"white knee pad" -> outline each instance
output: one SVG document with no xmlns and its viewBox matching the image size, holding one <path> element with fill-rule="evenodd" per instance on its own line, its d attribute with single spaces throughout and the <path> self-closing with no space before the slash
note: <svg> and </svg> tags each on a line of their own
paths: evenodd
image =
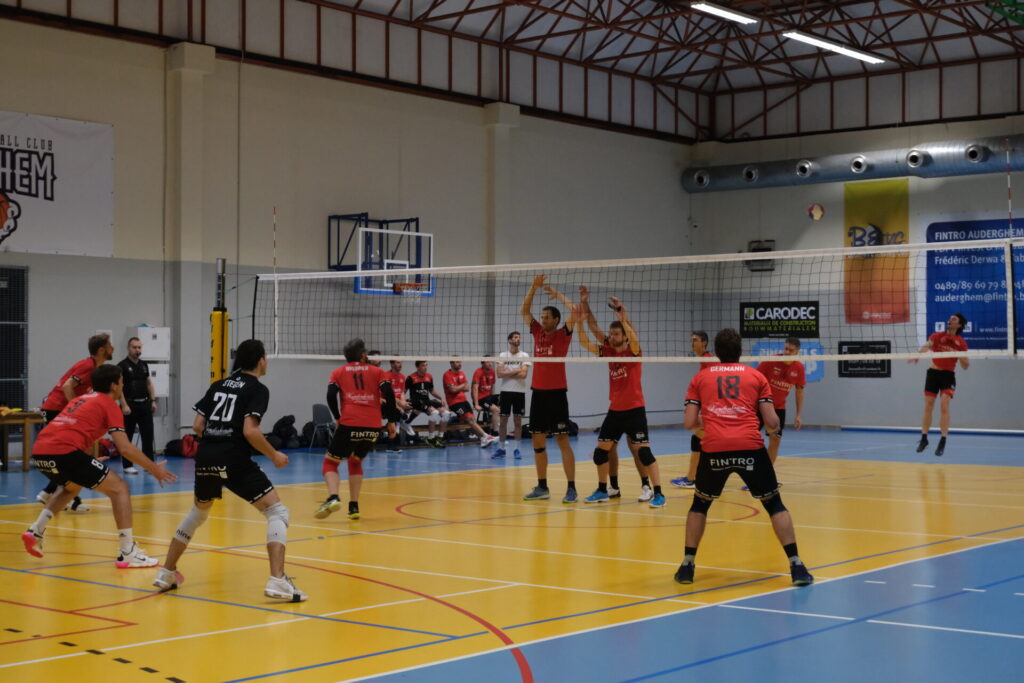
<svg viewBox="0 0 1024 683">
<path fill-rule="evenodd" d="M 191 540 L 197 528 L 203 524 L 207 519 L 209 515 L 209 509 L 204 509 L 194 506 L 182 521 L 177 529 L 175 533 L 175 538 L 183 543 L 188 544 Z"/>
<path fill-rule="evenodd" d="M 433 424 L 439 422 L 441 418 L 440 413 L 436 411 L 427 415 L 427 420 L 428 424 Z"/>
<path fill-rule="evenodd" d="M 289 510 L 283 503 L 279 502 L 264 509 L 262 512 L 268 521 L 267 538 L 268 543 L 274 542 L 283 544 L 286 543 L 287 534 L 287 530 L 289 523 Z"/>
</svg>

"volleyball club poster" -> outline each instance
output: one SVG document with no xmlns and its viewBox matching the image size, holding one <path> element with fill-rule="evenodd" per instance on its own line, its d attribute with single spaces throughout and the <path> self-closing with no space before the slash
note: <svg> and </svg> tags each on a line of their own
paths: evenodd
<svg viewBox="0 0 1024 683">
<path fill-rule="evenodd" d="M 905 254 L 884 254 L 846 257 L 844 261 L 844 299 L 845 319 L 848 324 L 887 324 L 908 322 L 910 317 L 909 256 Z M 845 246 L 853 248 L 907 243 L 909 234 L 909 179 L 899 179 L 848 183 L 844 185 Z"/>
</svg>

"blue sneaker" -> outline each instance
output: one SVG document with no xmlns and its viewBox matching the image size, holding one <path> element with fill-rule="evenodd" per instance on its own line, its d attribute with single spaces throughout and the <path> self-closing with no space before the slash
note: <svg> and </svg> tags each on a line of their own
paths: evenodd
<svg viewBox="0 0 1024 683">
<path fill-rule="evenodd" d="M 499 448 L 491 455 L 492 459 L 503 459 L 506 453 L 504 449 Z"/>
<path fill-rule="evenodd" d="M 578 495 L 576 489 L 569 489 L 566 493 L 562 500 L 563 504 L 570 504 L 578 502 Z"/>
<path fill-rule="evenodd" d="M 671 484 L 677 487 L 686 488 L 694 488 L 694 481 L 689 479 L 686 475 L 682 477 L 676 478 L 670 480 Z"/>
<path fill-rule="evenodd" d="M 660 508 L 666 506 L 666 499 L 664 495 L 660 493 L 655 493 L 649 504 L 649 507 L 654 508 Z"/>
<path fill-rule="evenodd" d="M 609 499 L 609 495 L 606 491 L 595 490 L 591 495 L 587 496 L 584 500 L 585 503 L 598 503 L 607 502 Z"/>
<path fill-rule="evenodd" d="M 522 457 L 521 453 L 519 449 L 515 449 L 514 452 L 514 459 L 521 459 Z"/>
<path fill-rule="evenodd" d="M 549 489 L 537 486 L 530 492 L 523 496 L 523 500 L 546 500 L 550 498 Z"/>
</svg>

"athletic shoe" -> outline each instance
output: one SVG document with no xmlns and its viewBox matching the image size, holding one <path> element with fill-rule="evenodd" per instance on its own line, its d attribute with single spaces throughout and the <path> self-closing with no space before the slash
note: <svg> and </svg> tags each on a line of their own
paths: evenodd
<svg viewBox="0 0 1024 683">
<path fill-rule="evenodd" d="M 40 504 L 46 505 L 49 499 L 52 494 L 43 490 L 36 494 L 36 499 Z"/>
<path fill-rule="evenodd" d="M 397 448 L 387 448 L 385 453 L 392 454 L 396 454 L 401 453 L 401 450 Z"/>
<path fill-rule="evenodd" d="M 402 429 L 406 434 L 407 436 L 411 437 L 415 437 L 416 433 L 412 426 L 406 422 L 402 422 Z"/>
<path fill-rule="evenodd" d="M 494 451 L 492 455 L 492 459 L 501 459 L 505 458 L 506 452 L 503 448 L 499 448 Z"/>
<path fill-rule="evenodd" d="M 43 538 L 44 537 L 31 530 L 27 530 L 21 536 L 26 552 L 35 557 L 40 558 L 44 557 L 42 548 Z"/>
<path fill-rule="evenodd" d="M 65 507 L 65 511 L 78 514 L 83 514 L 90 511 L 90 506 L 86 504 L 77 496 L 74 500 Z"/>
<path fill-rule="evenodd" d="M 447 445 L 445 441 L 441 436 L 436 436 L 433 441 L 433 447 L 438 448 L 444 449 Z"/>
<path fill-rule="evenodd" d="M 349 519 L 353 520 L 357 520 L 360 518 L 360 514 L 358 504 L 350 501 L 348 512 Z"/>
<path fill-rule="evenodd" d="M 646 502 L 651 500 L 653 496 L 653 491 L 650 486 L 644 485 L 638 498 L 638 502 Z"/>
<path fill-rule="evenodd" d="M 694 488 L 695 482 L 686 476 L 682 477 L 670 479 L 670 483 L 674 486 L 684 488 Z"/>
<path fill-rule="evenodd" d="M 153 586 L 159 589 L 159 592 L 164 592 L 178 588 L 184 581 L 183 575 L 179 572 L 170 570 L 159 566 L 157 574 L 152 583 Z"/>
<path fill-rule="evenodd" d="M 804 564 L 800 563 L 791 565 L 791 574 L 793 586 L 804 586 L 812 584 L 814 580 L 814 578 L 809 572 Z"/>
<path fill-rule="evenodd" d="M 608 495 L 609 499 L 614 499 L 621 498 L 621 494 L 620 489 L 609 486 L 608 491 Z"/>
<path fill-rule="evenodd" d="M 332 513 L 340 509 L 341 503 L 339 499 L 336 498 L 327 500 L 320 505 L 314 513 L 314 517 L 318 519 L 323 519 L 327 517 Z"/>
<path fill-rule="evenodd" d="M 927 436 L 922 435 L 920 439 L 916 448 L 916 452 L 920 453 L 924 451 L 924 450 L 928 445 L 928 441 Z"/>
<path fill-rule="evenodd" d="M 694 572 L 695 566 L 694 564 L 682 563 L 675 574 L 674 579 L 677 583 L 684 584 L 692 584 L 694 580 Z"/>
<path fill-rule="evenodd" d="M 276 599 L 285 600 L 291 602 L 302 602 L 308 599 L 308 595 L 296 587 L 290 577 L 284 576 L 279 578 L 273 576 L 269 578 L 264 591 L 265 596 Z"/>
<path fill-rule="evenodd" d="M 139 474 L 139 470 L 133 466 L 128 466 L 123 469 L 123 473 L 126 474 L 135 475 Z"/>
<path fill-rule="evenodd" d="M 523 500 L 531 501 L 532 500 L 548 500 L 550 497 L 549 489 L 537 486 L 531 491 L 523 496 Z"/>
<path fill-rule="evenodd" d="M 522 457 L 521 453 L 519 449 L 514 449 L 513 456 L 514 454 L 514 459 L 521 459 Z"/>
<path fill-rule="evenodd" d="M 660 508 L 666 506 L 666 499 L 664 495 L 660 493 L 657 493 L 653 495 L 648 507 L 655 508 Z"/>
<path fill-rule="evenodd" d="M 498 442 L 498 438 L 494 436 L 486 435 L 481 439 L 480 446 L 482 448 L 486 448 Z"/>
<path fill-rule="evenodd" d="M 121 551 L 115 563 L 116 568 L 144 568 L 158 565 L 158 560 L 147 556 L 141 548 L 134 542 L 131 548 L 127 553 Z"/>
<path fill-rule="evenodd" d="M 565 504 L 572 504 L 578 502 L 578 492 L 574 489 L 568 489 L 565 495 L 561 501 Z"/>
<path fill-rule="evenodd" d="M 602 491 L 598 489 L 584 499 L 584 503 L 601 503 L 609 501 L 609 496 L 608 492 Z"/>
<path fill-rule="evenodd" d="M 935 456 L 943 456 L 946 444 L 946 437 L 941 437 L 939 442 L 935 451 Z"/>
</svg>

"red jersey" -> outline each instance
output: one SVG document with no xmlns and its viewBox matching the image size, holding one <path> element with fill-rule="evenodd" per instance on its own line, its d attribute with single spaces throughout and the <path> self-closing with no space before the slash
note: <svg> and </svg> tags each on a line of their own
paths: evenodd
<svg viewBox="0 0 1024 683">
<path fill-rule="evenodd" d="M 609 386 L 610 410 L 622 411 L 645 407 L 642 386 L 642 363 L 617 363 L 613 362 L 608 364 L 609 376 Z M 600 353 L 601 357 L 635 357 L 642 356 L 642 351 L 634 355 L 628 343 L 622 351 L 618 351 L 612 346 L 606 343 L 601 346 Z"/>
<path fill-rule="evenodd" d="M 549 334 L 545 332 L 539 322 L 534 319 L 530 326 L 530 331 L 534 339 L 534 357 L 565 357 L 571 342 L 572 332 L 563 327 L 557 329 Z M 535 390 L 567 389 L 567 383 L 564 363 L 536 363 L 532 381 L 531 388 Z"/>
<path fill-rule="evenodd" d="M 332 372 L 329 383 L 339 387 L 341 408 L 338 424 L 350 427 L 361 427 L 377 429 L 381 427 L 382 421 L 380 384 L 389 380 L 388 374 L 379 367 L 367 363 L 351 362 L 337 368 Z"/>
<path fill-rule="evenodd" d="M 700 368 L 703 369 L 714 365 L 719 361 L 715 360 L 710 362 L 700 362 Z M 710 352 L 706 351 L 702 356 L 703 357 L 715 358 L 714 354 Z"/>
<path fill-rule="evenodd" d="M 442 381 L 443 381 L 446 402 L 448 406 L 452 406 L 458 403 L 467 402 L 465 390 L 454 392 L 449 391 L 449 385 L 460 385 L 467 382 L 465 373 L 462 370 L 456 371 L 449 370 L 444 373 Z"/>
<path fill-rule="evenodd" d="M 496 373 L 493 368 L 488 371 L 481 367 L 475 370 L 473 377 L 472 383 L 478 385 L 477 399 L 480 400 L 492 394 L 496 379 Z"/>
<path fill-rule="evenodd" d="M 960 335 L 951 335 L 946 332 L 938 332 L 930 335 L 929 340 L 931 344 L 931 351 L 939 352 L 967 351 L 968 347 L 966 342 Z M 958 358 L 953 357 L 939 358 L 932 359 L 932 363 L 941 370 L 951 371 L 955 370 Z"/>
<path fill-rule="evenodd" d="M 65 407 L 68 402 L 61 388 L 73 376 L 79 383 L 74 389 L 74 395 L 78 397 L 92 392 L 91 375 L 97 366 L 95 361 L 91 356 L 75 363 L 61 378 L 57 385 L 50 392 L 41 406 L 41 410 L 60 411 Z"/>
<path fill-rule="evenodd" d="M 798 360 L 788 364 L 781 361 L 765 361 L 758 364 L 757 369 L 768 381 L 772 389 L 773 399 L 776 409 L 785 409 L 788 396 L 793 386 L 802 388 L 806 385 L 804 365 Z M 778 353 L 776 357 L 782 357 Z"/>
<path fill-rule="evenodd" d="M 760 433 L 759 408 L 761 402 L 772 402 L 771 389 L 767 379 L 753 368 L 737 363 L 718 363 L 698 372 L 690 383 L 686 396 L 686 405 L 698 405 L 704 425 L 705 435 L 702 440 L 702 448 L 710 452 L 720 452 L 742 450 L 755 450 L 765 447 Z"/>
<path fill-rule="evenodd" d="M 124 431 L 124 422 L 122 410 L 107 393 L 87 393 L 76 398 L 65 407 L 58 416 L 45 426 L 38 436 L 32 453 L 38 455 L 58 455 L 76 451 L 89 451 L 95 441 L 108 432 Z"/>
<path fill-rule="evenodd" d="M 386 379 L 391 383 L 396 399 L 402 398 L 405 390 L 405 386 L 406 376 L 400 372 L 386 372 L 385 375 Z"/>
</svg>

